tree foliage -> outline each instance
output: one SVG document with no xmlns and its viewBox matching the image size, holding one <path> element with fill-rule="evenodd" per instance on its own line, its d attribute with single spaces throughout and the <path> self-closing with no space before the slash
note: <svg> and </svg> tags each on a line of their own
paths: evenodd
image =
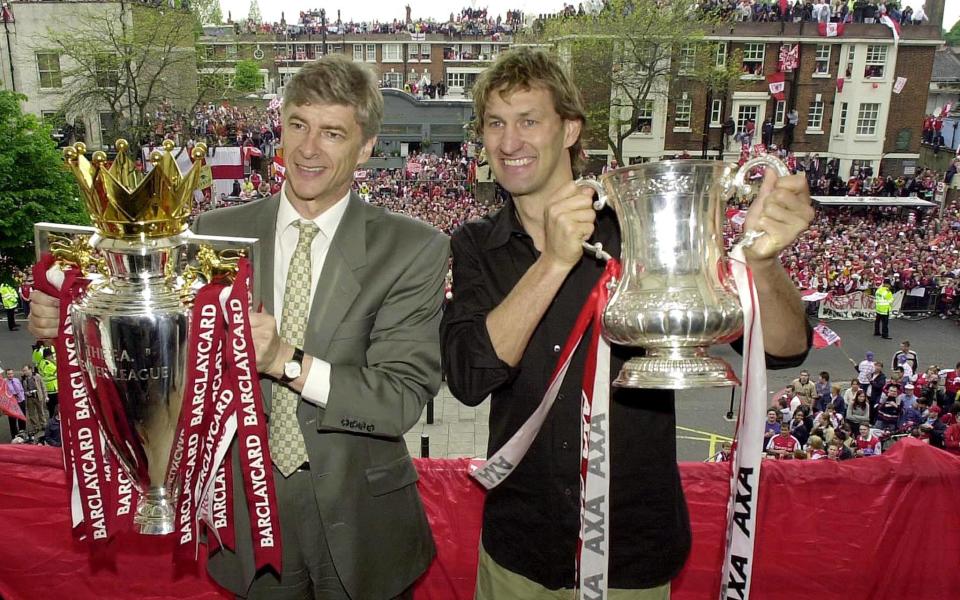
<svg viewBox="0 0 960 600">
<path fill-rule="evenodd" d="M 714 18 L 698 10 L 698 0 L 672 0 L 666 3 L 608 0 L 602 9 L 582 15 L 549 19 L 538 29 L 536 42 L 555 44 L 563 61 L 568 64 L 585 97 L 588 125 L 587 136 L 605 141 L 617 160 L 623 165 L 623 148 L 625 140 L 640 129 L 640 117 L 650 101 L 665 100 L 678 89 L 679 76 L 705 81 L 711 90 L 725 94 L 739 79 L 738 67 L 728 59 L 724 68 L 715 67 L 716 46 L 703 39 L 716 23 Z M 684 68 L 680 69 L 682 51 Z"/>
<path fill-rule="evenodd" d="M 946 42 L 949 46 L 960 46 L 960 20 L 958 20 L 953 26 L 950 30 L 944 33 L 944 38 Z"/>
<path fill-rule="evenodd" d="M 257 61 L 249 60 L 241 60 L 236 63 L 233 85 L 236 92 L 241 93 L 254 92 L 263 89 L 263 81 L 259 69 L 260 65 Z"/>
<path fill-rule="evenodd" d="M 79 191 L 72 175 L 64 167 L 62 159 L 51 136 L 51 127 L 38 119 L 35 115 L 22 113 L 21 104 L 27 97 L 8 91 L 0 90 L 0 139 L 5 140 L 0 146 L 0 274 L 7 275 L 14 267 L 22 268 L 34 263 L 33 225 L 39 221 L 74 224 L 90 224 L 79 197 Z"/>
<path fill-rule="evenodd" d="M 196 17 L 191 11 L 163 9 L 138 3 L 119 2 L 115 4 L 95 4 L 71 20 L 69 27 L 59 26 L 51 27 L 46 38 L 40 42 L 40 48 L 58 50 L 64 60 L 64 93 L 61 108 L 68 122 L 77 117 L 109 112 L 107 132 L 109 142 L 118 137 L 126 137 L 136 150 L 149 132 L 148 116 L 160 102 L 169 102 L 175 106 L 192 107 L 197 100 L 195 34 Z M 115 18 L 105 18 L 105 11 L 115 11 Z"/>
<path fill-rule="evenodd" d="M 200 25 L 219 25 L 223 23 L 223 17 L 219 0 L 193 0 L 190 7 Z"/>
</svg>

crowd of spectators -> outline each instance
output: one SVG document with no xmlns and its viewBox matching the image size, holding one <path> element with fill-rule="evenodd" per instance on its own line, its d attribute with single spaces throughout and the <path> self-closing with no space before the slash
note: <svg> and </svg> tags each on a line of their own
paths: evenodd
<svg viewBox="0 0 960 600">
<path fill-rule="evenodd" d="M 294 40 L 301 36 L 322 35 L 325 26 L 327 33 L 335 35 L 376 33 L 381 34 L 437 34 L 455 37 L 464 36 L 489 36 L 495 39 L 502 35 L 516 32 L 523 28 L 524 16 L 522 11 L 511 9 L 500 15 L 489 14 L 486 8 L 464 7 L 459 14 L 451 12 L 447 20 L 415 18 L 411 14 L 411 8 L 407 4 L 405 19 L 362 21 L 345 21 L 316 9 L 301 11 L 297 23 L 288 23 L 283 15 L 278 23 L 258 23 L 247 19 L 235 22 L 229 19 L 227 24 L 233 26 L 236 33 L 271 34 Z"/>
<path fill-rule="evenodd" d="M 905 340 L 890 362 L 895 365 L 888 374 L 884 372 L 884 363 L 868 351 L 859 363 L 850 358 L 853 370 L 858 374 L 847 383 L 833 382 L 829 372 L 820 372 L 815 383 L 806 369 L 774 397 L 773 405 L 768 409 L 764 432 L 767 457 L 777 459 L 830 459 L 841 460 L 879 455 L 900 437 L 911 436 L 953 453 L 960 454 L 960 402 L 957 398 L 960 391 L 960 362 L 952 369 L 931 365 L 920 374 L 917 353 L 911 350 L 909 341 Z"/>
<path fill-rule="evenodd" d="M 239 106 L 228 103 L 212 103 L 199 105 L 191 112 L 174 109 L 170 103 L 164 102 L 148 116 L 147 128 L 149 132 L 141 144 L 145 146 L 159 146 L 165 138 L 173 140 L 177 147 L 190 146 L 201 141 L 207 144 L 209 152 L 214 153 L 217 146 L 255 146 L 268 158 L 273 156 L 280 137 L 281 127 L 279 106 Z"/>
<path fill-rule="evenodd" d="M 902 25 L 919 24 L 929 20 L 922 6 L 916 9 L 909 7 L 902 8 L 900 3 L 894 0 L 887 2 L 868 0 L 798 0 L 785 2 L 786 10 L 782 10 L 780 0 L 704 0 L 700 5 L 703 12 L 717 15 L 731 20 L 761 22 L 770 21 L 840 23 L 876 23 L 884 13 Z"/>
</svg>

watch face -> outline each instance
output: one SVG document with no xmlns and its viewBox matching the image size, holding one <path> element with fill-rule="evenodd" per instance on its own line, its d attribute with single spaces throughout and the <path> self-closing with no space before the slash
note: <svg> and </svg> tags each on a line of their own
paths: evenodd
<svg viewBox="0 0 960 600">
<path fill-rule="evenodd" d="M 299 377 L 301 372 L 301 364 L 297 362 L 291 361 L 284 364 L 284 374 L 287 378 L 291 379 L 295 379 Z"/>
</svg>

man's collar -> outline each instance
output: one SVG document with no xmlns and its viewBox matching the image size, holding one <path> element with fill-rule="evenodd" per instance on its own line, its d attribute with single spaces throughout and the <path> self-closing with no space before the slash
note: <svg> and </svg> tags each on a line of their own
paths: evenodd
<svg viewBox="0 0 960 600">
<path fill-rule="evenodd" d="M 492 217 L 494 224 L 493 228 L 485 241 L 484 247 L 489 250 L 504 246 L 510 239 L 514 235 L 518 234 L 527 235 L 516 213 L 516 206 L 511 194 L 503 190 L 500 195 L 504 202 L 502 208 L 496 213 Z"/>
<path fill-rule="evenodd" d="M 328 239 L 332 239 L 342 219 L 347 207 L 351 192 L 348 190 L 345 196 L 339 200 L 320 215 L 312 220 Z M 286 194 L 286 183 L 284 183 L 279 194 L 280 198 L 277 220 L 277 235 L 281 234 L 285 229 L 298 220 L 305 220 L 291 204 Z"/>
</svg>

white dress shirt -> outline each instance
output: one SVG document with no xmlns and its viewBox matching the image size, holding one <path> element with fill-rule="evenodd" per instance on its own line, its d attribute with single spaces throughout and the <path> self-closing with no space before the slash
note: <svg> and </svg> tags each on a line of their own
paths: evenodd
<svg viewBox="0 0 960 600">
<path fill-rule="evenodd" d="M 280 202 L 276 224 L 274 258 L 274 274 L 273 285 L 275 316 L 279 328 L 282 317 L 282 309 L 289 264 L 298 243 L 299 232 L 294 223 L 303 219 L 288 200 L 284 183 L 280 193 Z M 314 239 L 311 246 L 311 262 L 310 303 L 311 309 L 318 283 L 330 245 L 347 207 L 350 191 L 344 197 L 312 221 L 319 228 L 319 232 Z M 330 389 L 330 363 L 313 356 L 311 367 L 306 376 L 301 394 L 303 399 L 322 407 L 326 406 Z"/>
</svg>

